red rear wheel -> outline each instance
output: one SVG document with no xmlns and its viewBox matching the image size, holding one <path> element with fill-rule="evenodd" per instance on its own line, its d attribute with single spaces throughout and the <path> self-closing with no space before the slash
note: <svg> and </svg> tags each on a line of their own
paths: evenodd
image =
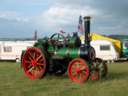
<svg viewBox="0 0 128 96">
<path fill-rule="evenodd" d="M 108 72 L 108 69 L 106 64 L 103 60 L 96 58 L 95 62 L 94 60 L 92 65 L 91 68 L 90 76 L 91 74 L 90 78 L 91 76 L 91 80 L 98 80 L 106 77 Z"/>
<path fill-rule="evenodd" d="M 28 48 L 24 54 L 22 58 L 22 63 L 25 74 L 31 79 L 34 79 L 41 78 L 44 74 L 46 70 L 46 62 L 45 58 L 43 54 L 39 48 Z"/>
<path fill-rule="evenodd" d="M 91 70 L 92 68 L 91 72 L 90 77 L 92 81 L 99 80 L 100 76 L 99 73 L 99 69 L 95 68 L 95 65 L 93 64 L 92 63 Z"/>
<path fill-rule="evenodd" d="M 73 81 L 77 83 L 82 83 L 84 82 L 88 79 L 89 75 L 89 70 L 88 66 L 85 61 L 85 60 L 78 58 L 77 58 L 73 60 L 69 63 L 68 70 L 68 72 L 69 78 Z"/>
</svg>

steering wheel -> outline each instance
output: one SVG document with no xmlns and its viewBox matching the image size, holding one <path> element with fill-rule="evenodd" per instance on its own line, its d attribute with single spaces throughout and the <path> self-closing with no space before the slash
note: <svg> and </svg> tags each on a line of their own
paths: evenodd
<svg viewBox="0 0 128 96">
<path fill-rule="evenodd" d="M 53 45 L 64 45 L 66 42 L 66 37 L 59 33 L 57 33 L 53 34 L 50 38 L 50 40 Z"/>
</svg>

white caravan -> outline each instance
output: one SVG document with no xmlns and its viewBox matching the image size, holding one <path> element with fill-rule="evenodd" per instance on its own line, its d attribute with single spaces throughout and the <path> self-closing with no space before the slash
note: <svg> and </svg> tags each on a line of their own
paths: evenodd
<svg viewBox="0 0 128 96">
<path fill-rule="evenodd" d="M 36 41 L 0 41 L 0 60 L 14 60 L 18 61 L 21 57 L 22 50 L 24 50 L 28 48 L 28 47 L 32 47 Z"/>
<path fill-rule="evenodd" d="M 106 61 L 115 61 L 119 59 L 119 54 L 116 50 L 116 49 L 113 44 L 112 42 L 105 40 L 94 40 L 96 41 L 91 41 L 91 46 L 95 49 L 96 55 L 96 57 Z"/>
</svg>

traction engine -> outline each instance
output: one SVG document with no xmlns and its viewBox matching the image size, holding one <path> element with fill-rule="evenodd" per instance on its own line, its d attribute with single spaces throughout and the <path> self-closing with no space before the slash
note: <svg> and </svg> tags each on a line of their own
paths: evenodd
<svg viewBox="0 0 128 96">
<path fill-rule="evenodd" d="M 74 32 L 73 36 L 68 36 L 66 37 L 59 33 L 57 33 L 53 34 L 50 38 L 43 38 L 38 40 L 38 42 L 36 42 L 32 48 L 28 48 L 27 50 L 23 51 L 22 56 L 22 61 L 21 61 L 24 72 L 28 78 L 32 79 L 36 79 L 44 77 L 47 74 L 63 75 L 66 72 L 68 72 L 68 75 L 71 80 L 77 83 L 82 83 L 84 82 L 90 77 L 91 80 L 98 80 L 102 78 L 102 77 L 106 77 L 107 73 L 107 67 L 106 63 L 101 60 L 102 59 L 95 58 L 95 51 L 93 47 L 91 47 L 90 42 L 91 41 L 90 34 L 90 18 L 91 17 L 88 16 L 84 17 L 85 37 L 85 41 L 82 45 L 79 37 L 76 32 L 75 34 Z"/>
</svg>

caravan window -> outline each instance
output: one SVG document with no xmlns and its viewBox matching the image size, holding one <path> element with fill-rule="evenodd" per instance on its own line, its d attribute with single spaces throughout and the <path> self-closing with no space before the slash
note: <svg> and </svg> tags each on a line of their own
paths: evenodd
<svg viewBox="0 0 128 96">
<path fill-rule="evenodd" d="M 110 50 L 110 45 L 100 45 L 100 50 L 102 51 L 106 51 Z"/>
<path fill-rule="evenodd" d="M 10 46 L 4 46 L 4 52 L 12 52 L 12 47 Z"/>
</svg>

